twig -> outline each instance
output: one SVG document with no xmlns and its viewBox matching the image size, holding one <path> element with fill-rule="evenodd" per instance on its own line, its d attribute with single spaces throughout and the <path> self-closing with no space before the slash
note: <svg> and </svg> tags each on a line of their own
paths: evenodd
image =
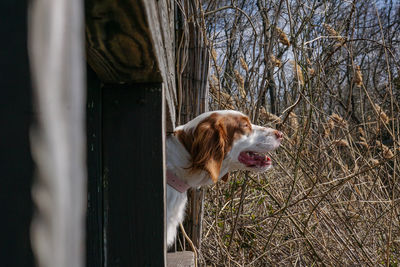
<svg viewBox="0 0 400 267">
<path fill-rule="evenodd" d="M 180 227 L 180 228 L 185 238 L 190 245 L 194 253 L 194 257 L 195 257 L 194 261 L 195 267 L 197 267 L 198 257 L 197 250 L 194 245 L 192 241 L 189 237 L 185 231 L 184 227 L 183 226 L 181 222 L 180 225 L 179 223 Z"/>
</svg>

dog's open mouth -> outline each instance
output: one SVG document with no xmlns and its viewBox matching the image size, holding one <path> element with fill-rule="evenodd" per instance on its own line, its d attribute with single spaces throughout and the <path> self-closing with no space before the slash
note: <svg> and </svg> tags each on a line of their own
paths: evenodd
<svg viewBox="0 0 400 267">
<path fill-rule="evenodd" d="M 265 167 L 271 165 L 272 163 L 271 159 L 266 155 L 255 152 L 249 151 L 244 151 L 240 153 L 238 158 L 239 162 L 243 163 L 244 164 L 248 167 Z"/>
</svg>

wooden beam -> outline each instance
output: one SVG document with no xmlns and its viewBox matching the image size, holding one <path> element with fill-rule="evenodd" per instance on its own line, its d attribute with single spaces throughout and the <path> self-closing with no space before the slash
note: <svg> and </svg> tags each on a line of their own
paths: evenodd
<svg viewBox="0 0 400 267">
<path fill-rule="evenodd" d="M 187 54 L 187 58 L 179 58 L 187 61 L 176 65 L 185 66 L 182 70 L 182 76 L 177 80 L 181 83 L 177 86 L 182 89 L 182 95 L 178 107 L 179 119 L 182 124 L 192 119 L 202 113 L 208 111 L 208 86 L 209 56 L 208 49 L 206 44 L 207 40 L 203 32 L 199 23 L 201 20 L 196 12 L 199 8 L 197 1 L 179 0 L 178 3 L 185 8 L 179 11 L 184 13 L 177 17 L 186 18 L 193 18 L 189 21 L 182 20 L 180 25 L 186 25 L 186 28 L 179 29 L 178 34 L 178 39 L 186 41 L 187 52 L 179 51 L 178 53 Z M 203 208 L 204 188 L 188 190 L 188 202 L 186 211 L 185 230 L 197 248 L 201 249 L 202 220 L 203 214 Z"/>
<path fill-rule="evenodd" d="M 146 16 L 151 34 L 151 38 L 156 56 L 159 64 L 159 69 L 165 85 L 165 97 L 167 104 L 167 117 L 166 115 L 167 122 L 166 127 L 168 132 L 172 132 L 176 124 L 176 113 L 175 108 L 177 104 L 175 61 L 175 9 L 174 11 L 175 4 L 175 0 L 161 0 L 157 1 L 151 0 L 143 0 L 143 4 L 146 12 Z"/>
<path fill-rule="evenodd" d="M 165 130 L 163 112 L 164 101 L 161 83 L 153 84 L 137 84 L 120 86 L 110 85 L 103 88 L 102 102 L 103 156 L 103 202 L 104 209 L 103 220 L 105 253 L 104 258 L 104 266 L 165 266 L 165 236 L 164 229 L 165 217 L 164 213 L 165 197 L 164 166 L 165 166 L 164 155 Z"/>
<path fill-rule="evenodd" d="M 176 103 L 174 25 L 174 0 L 122 0 L 118 1 L 112 0 L 86 0 L 86 37 L 87 61 L 103 83 L 115 83 L 115 84 L 139 82 L 164 82 L 167 105 L 167 130 L 172 131 L 175 125 L 175 107 Z"/>
<path fill-rule="evenodd" d="M 151 81 L 156 82 L 161 82 L 162 80 L 157 64 L 156 57 L 152 46 L 149 28 L 147 24 L 145 11 L 141 0 L 136 0 L 108 1 L 86 0 L 86 29 L 87 59 L 89 64 L 97 74 L 102 81 L 108 83 L 143 82 Z"/>
</svg>

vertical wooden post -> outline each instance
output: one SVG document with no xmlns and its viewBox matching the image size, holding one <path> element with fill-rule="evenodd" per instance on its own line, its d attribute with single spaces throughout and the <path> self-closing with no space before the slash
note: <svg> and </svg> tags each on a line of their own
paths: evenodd
<svg viewBox="0 0 400 267">
<path fill-rule="evenodd" d="M 35 213 L 31 226 L 32 245 L 37 265 L 41 267 L 84 267 L 85 237 L 86 187 L 87 178 L 86 173 L 85 103 L 85 76 L 86 78 L 84 39 L 84 0 L 36 0 L 31 2 L 29 10 L 29 50 L 34 98 L 35 122 L 31 129 L 30 136 L 32 154 L 36 167 L 34 184 L 32 188 L 32 193 L 35 204 Z"/>
<path fill-rule="evenodd" d="M 123 86 L 109 85 L 104 87 L 102 96 L 103 104 L 102 116 L 103 142 L 103 170 L 104 214 L 103 218 L 105 255 L 104 256 L 104 266 L 165 266 L 165 237 L 164 229 L 165 217 L 164 213 L 165 197 L 164 170 L 165 161 L 164 156 L 165 131 L 164 120 L 164 97 L 161 83 L 154 84 L 135 84 Z"/>
<path fill-rule="evenodd" d="M 27 16 L 28 0 L 20 1 L 0 1 L 0 15 L 2 23 L 0 23 L 0 36 L 4 37 L 0 45 L 0 83 L 1 87 L 0 108 L 1 127 L 0 136 L 0 171 L 1 175 L 0 198 L 2 205 L 2 214 L 0 224 L 0 266 L 27 267 L 34 266 L 29 234 L 30 224 L 33 208 L 31 194 L 33 167 L 29 144 L 29 130 L 32 114 L 31 103 L 32 99 L 27 46 Z"/>
<path fill-rule="evenodd" d="M 176 43 L 181 43 L 182 39 L 185 43 L 177 52 L 182 55 L 188 55 L 184 58 L 188 61 L 180 62 L 180 66 L 184 66 L 182 74 L 178 78 L 178 89 L 182 88 L 182 95 L 179 99 L 178 108 L 180 119 L 177 120 L 183 124 L 202 113 L 208 111 L 208 82 L 209 56 L 206 44 L 206 38 L 203 34 L 200 23 L 201 20 L 196 12 L 199 10 L 196 1 L 179 0 L 180 4 L 184 9 L 179 9 L 176 15 L 178 22 L 178 26 L 177 35 L 178 39 Z M 188 204 L 186 212 L 185 226 L 185 230 L 197 248 L 200 249 L 201 243 L 203 209 L 204 189 L 193 189 L 188 192 Z M 183 20 L 184 17 L 195 19 L 188 21 Z M 184 16 L 178 12 L 185 12 Z"/>
<path fill-rule="evenodd" d="M 89 66 L 87 69 L 87 109 L 86 113 L 87 121 L 87 154 L 88 176 L 88 193 L 87 216 L 86 239 L 87 248 L 86 253 L 86 267 L 103 267 L 104 258 L 103 229 L 103 191 L 102 156 L 102 98 L 101 84 L 97 76 Z"/>
</svg>

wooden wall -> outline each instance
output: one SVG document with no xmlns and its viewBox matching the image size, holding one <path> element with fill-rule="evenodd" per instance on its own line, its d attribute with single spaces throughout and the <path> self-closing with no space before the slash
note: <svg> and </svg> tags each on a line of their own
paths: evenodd
<svg viewBox="0 0 400 267">
<path fill-rule="evenodd" d="M 198 7 L 189 0 L 178 1 L 186 16 L 179 30 L 175 33 L 176 1 L 172 0 L 35 0 L 29 8 L 30 23 L 27 18 L 28 2 L 5 1 L 0 3 L 2 17 L 7 23 L 0 24 L 0 33 L 10 38 L 0 46 L 0 81 L 4 89 L 0 114 L 5 118 L 0 140 L 0 158 L 3 181 L 0 196 L 5 206 L 5 219 L 1 225 L 2 235 L 0 248 L 3 266 L 33 266 L 35 261 L 38 266 L 83 266 L 85 203 L 86 181 L 88 182 L 87 217 L 87 266 L 165 266 L 164 200 L 165 196 L 165 160 L 163 151 L 165 134 L 175 128 L 177 121 L 184 122 L 207 109 L 207 82 L 208 59 L 203 36 L 198 27 L 199 20 L 190 21 Z M 30 225 L 33 208 L 31 193 L 34 167 L 31 155 L 31 146 L 37 169 L 33 194 L 37 205 L 34 223 Z M 85 175 L 85 103 L 87 107 L 87 150 L 88 180 Z M 85 76 L 84 43 L 86 37 L 86 57 L 88 65 L 87 92 L 84 84 Z M 184 47 L 179 47 L 175 42 L 176 33 L 184 37 Z M 32 102 L 37 107 L 32 120 Z M 34 261 L 32 253 L 30 233 L 33 238 Z M 31 26 L 29 43 L 27 25 Z M 29 129 L 33 120 L 35 128 Z M 30 51 L 29 63 L 27 45 Z M 87 103 L 83 102 L 87 93 Z M 177 59 L 177 53 L 183 58 Z"/>
<path fill-rule="evenodd" d="M 199 8 L 194 1 L 182 0 L 177 2 L 173 0 L 124 0 L 120 1 L 106 0 L 86 0 L 86 37 L 87 61 L 89 66 L 88 77 L 88 161 L 90 165 L 89 172 L 88 239 L 87 262 L 88 266 L 131 266 L 136 260 L 143 266 L 161 266 L 165 255 L 158 252 L 165 245 L 164 240 L 160 240 L 164 211 L 164 185 L 164 161 L 163 154 L 165 133 L 172 131 L 178 125 L 185 122 L 208 109 L 208 90 L 207 81 L 209 61 L 205 35 L 201 28 L 201 19 L 198 15 Z M 191 192 L 187 230 L 198 246 L 200 245 L 203 190 L 195 190 Z M 163 103 L 166 103 L 165 113 L 161 112 Z M 161 125 L 165 114 L 165 128 Z"/>
<path fill-rule="evenodd" d="M 175 43 L 180 44 L 177 48 L 177 93 L 178 97 L 177 112 L 177 124 L 184 124 L 198 115 L 204 112 L 208 111 L 208 86 L 209 54 L 208 47 L 199 6 L 196 1 L 182 0 L 178 3 L 182 8 L 177 10 L 177 39 Z M 189 199 L 186 211 L 185 227 L 186 231 L 198 249 L 200 249 L 201 241 L 203 207 L 204 189 L 193 189 L 189 190 L 188 195 Z"/>
<path fill-rule="evenodd" d="M 86 37 L 87 61 L 89 66 L 88 77 L 88 146 L 89 178 L 87 230 L 87 266 L 162 266 L 166 264 L 164 223 L 165 219 L 165 181 L 164 177 L 165 167 L 164 149 L 166 132 L 174 130 L 176 99 L 174 37 L 174 1 L 170 0 L 157 1 L 153 0 L 113 1 L 86 0 Z"/>
<path fill-rule="evenodd" d="M 164 221 L 165 185 L 163 177 L 165 161 L 163 153 L 165 129 L 163 119 L 163 91 L 161 83 L 147 83 L 118 86 L 114 85 L 106 85 L 102 90 L 102 100 L 103 168 L 103 188 L 104 196 L 103 201 L 105 253 L 105 266 L 163 266 L 165 261 Z"/>
<path fill-rule="evenodd" d="M 167 130 L 172 131 L 175 125 L 176 87 L 174 41 L 174 0 L 123 0 L 119 1 L 109 0 L 86 0 L 86 35 L 87 61 L 102 82 L 119 84 L 130 83 L 163 82 L 165 87 L 165 96 L 167 103 Z"/>
</svg>

